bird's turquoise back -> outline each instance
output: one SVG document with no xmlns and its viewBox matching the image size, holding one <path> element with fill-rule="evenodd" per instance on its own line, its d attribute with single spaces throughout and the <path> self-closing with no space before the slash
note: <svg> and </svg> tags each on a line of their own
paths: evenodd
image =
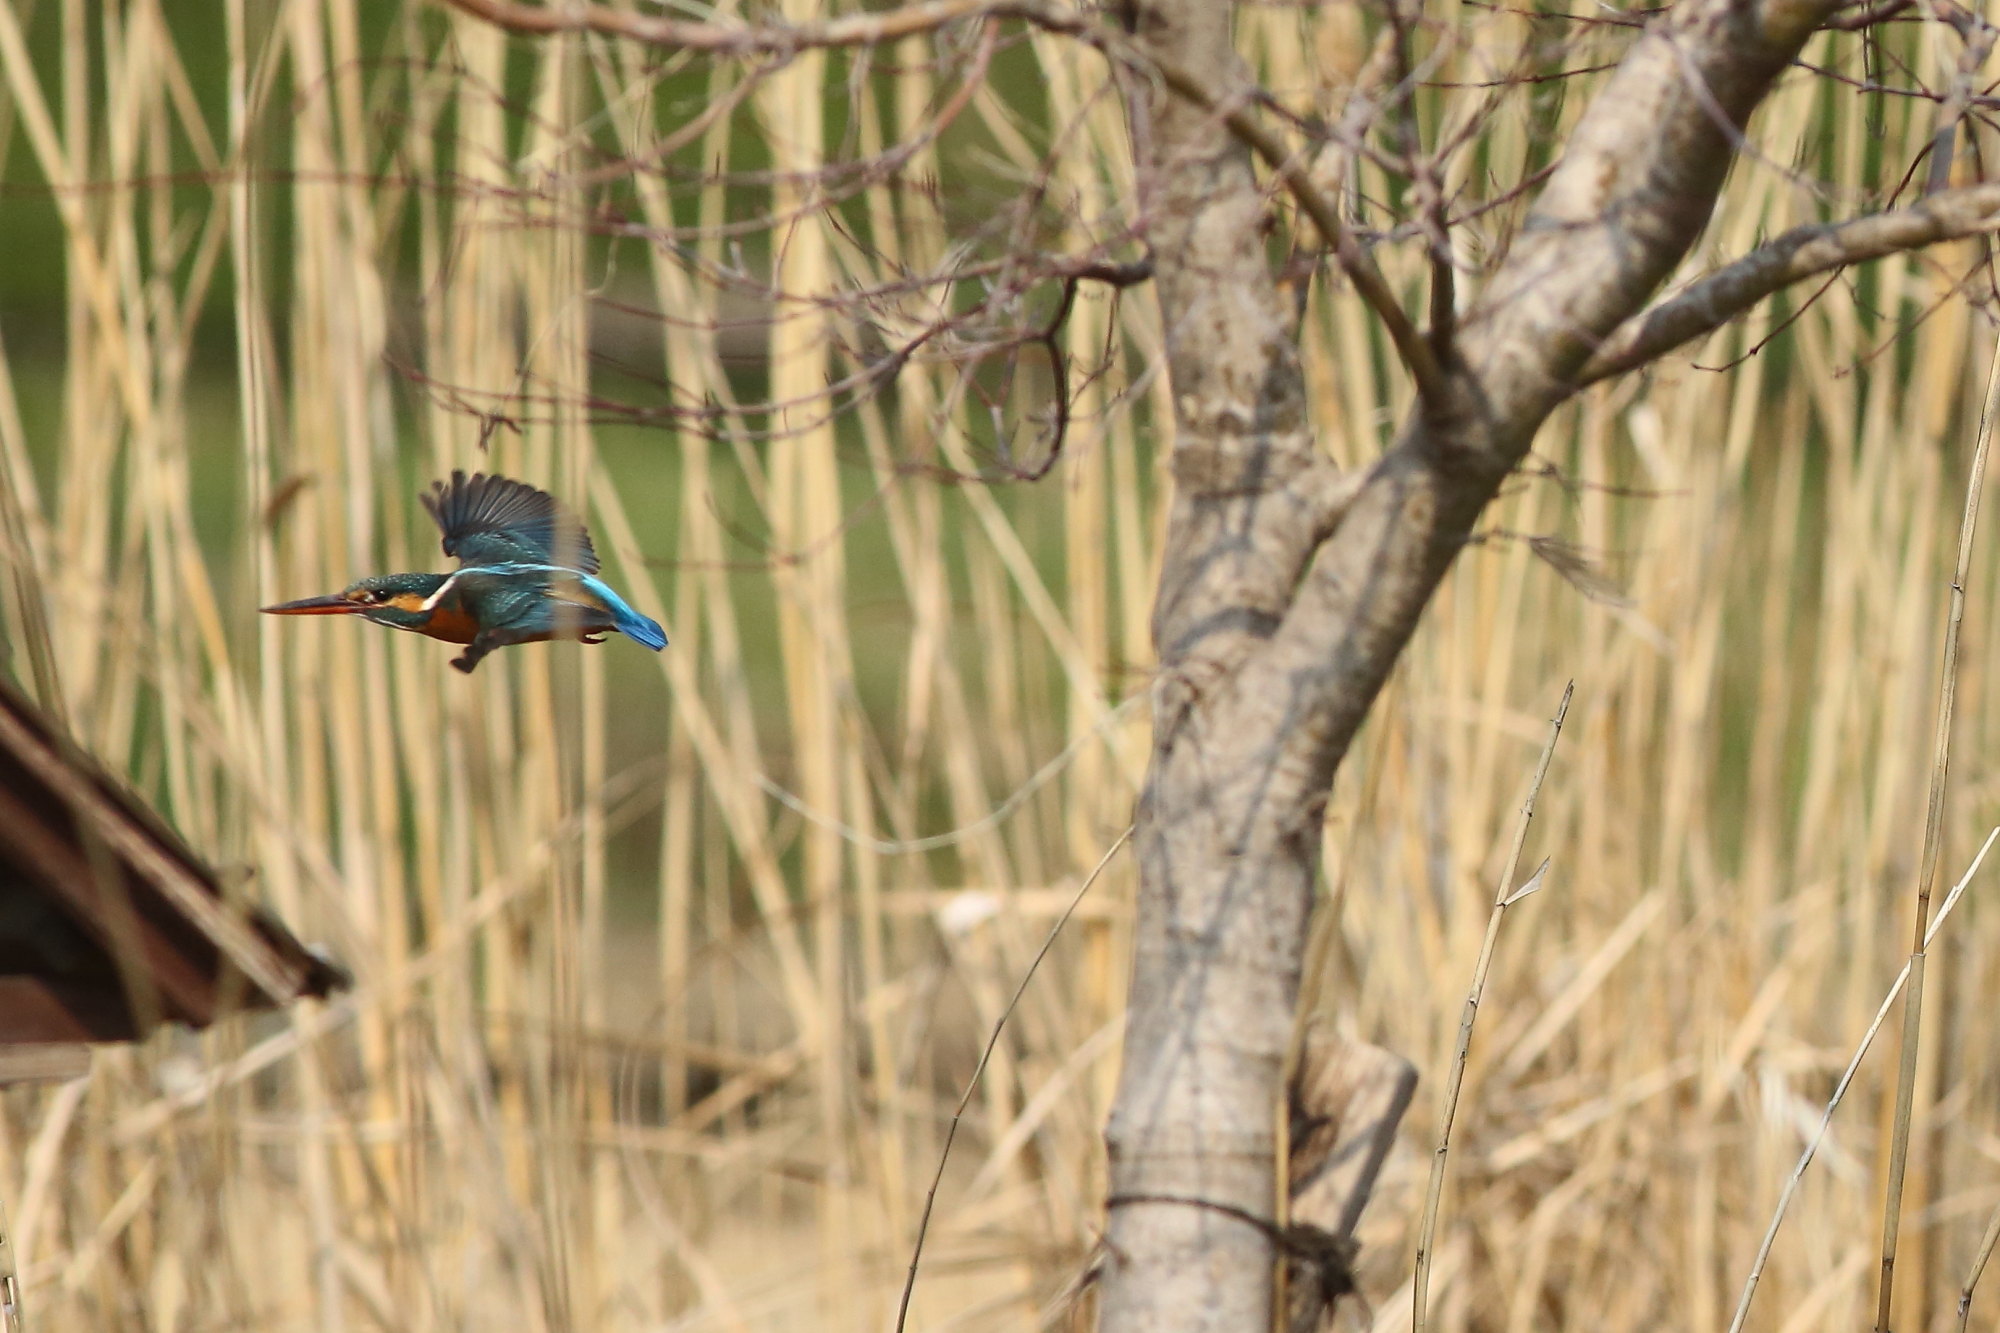
<svg viewBox="0 0 2000 1333">
<path fill-rule="evenodd" d="M 435 603 L 455 599 L 472 608 L 483 624 L 532 627 L 538 632 L 617 630 L 656 652 L 669 643 L 661 625 L 630 607 L 616 591 L 597 576 L 556 564 L 511 562 L 478 566 L 466 565 L 451 575 L 432 597 Z"/>
</svg>

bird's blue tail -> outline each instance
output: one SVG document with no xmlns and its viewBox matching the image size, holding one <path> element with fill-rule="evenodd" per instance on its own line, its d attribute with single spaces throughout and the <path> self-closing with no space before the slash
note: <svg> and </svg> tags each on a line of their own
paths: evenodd
<svg viewBox="0 0 2000 1333">
<path fill-rule="evenodd" d="M 633 609 L 606 584 L 591 575 L 584 575 L 582 581 L 591 592 L 601 599 L 614 618 L 616 629 L 648 648 L 657 651 L 664 649 L 669 641 L 663 629 L 657 622 Z"/>
<path fill-rule="evenodd" d="M 648 648 L 658 651 L 664 649 L 668 643 L 668 638 L 663 629 L 656 621 L 622 606 L 617 613 L 617 625 L 620 631 Z"/>
</svg>

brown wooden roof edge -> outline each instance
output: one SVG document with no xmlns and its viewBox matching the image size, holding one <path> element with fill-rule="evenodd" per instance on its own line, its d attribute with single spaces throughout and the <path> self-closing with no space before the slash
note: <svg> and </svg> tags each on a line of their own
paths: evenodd
<svg viewBox="0 0 2000 1333">
<path fill-rule="evenodd" d="M 244 901 L 142 800 L 109 773 L 4 678 L 0 678 L 0 1044 L 139 1038 L 164 1020 L 202 1027 L 235 1010 L 273 1008 L 302 997 L 323 997 L 352 983 L 348 973 L 324 951 L 303 945 L 271 913 Z"/>
</svg>

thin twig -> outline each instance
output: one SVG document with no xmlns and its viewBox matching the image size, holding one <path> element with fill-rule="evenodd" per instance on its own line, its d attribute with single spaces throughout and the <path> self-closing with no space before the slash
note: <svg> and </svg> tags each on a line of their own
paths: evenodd
<svg viewBox="0 0 2000 1333">
<path fill-rule="evenodd" d="M 903 1333 L 931 1216 L 959 1123 L 981 1079 L 1007 1023 L 1039 967 L 1086 894 L 1115 855 L 1131 837 L 1133 826 L 1128 825 L 1107 849 L 1079 887 L 1068 906 L 1054 924 L 1023 975 L 1015 991 L 1000 1014 L 952 1116 L 922 1211 L 895 1323 L 896 1333 Z"/>
<path fill-rule="evenodd" d="M 1514 840 L 1497 888 L 1461 1020 L 1454 1057 L 1443 1095 L 1424 1211 L 1420 1226 L 1413 1289 L 1413 1331 L 1421 1333 L 1425 1326 L 1433 1243 L 1452 1129 L 1464 1075 L 1472 1032 L 1503 916 L 1508 907 L 1538 888 L 1546 863 L 1530 883 L 1517 893 L 1514 882 L 1538 794 L 1545 778 L 1575 689 L 1573 680 L 1567 684 L 1521 810 Z"/>
<path fill-rule="evenodd" d="M 1414 98 L 1408 92 L 1418 83 L 1411 55 L 1412 26 L 1401 0 L 1388 6 L 1400 95 L 1396 100 L 1397 122 L 1405 159 L 1404 168 L 1414 187 L 1431 268 L 1429 349 L 1440 367 L 1450 366 L 1454 355 L 1456 295 L 1448 216 L 1448 200 L 1439 169 L 1443 153 L 1424 154 Z"/>
<path fill-rule="evenodd" d="M 1373 259 L 1341 221 L 1335 202 L 1316 186 L 1302 154 L 1289 151 L 1282 141 L 1256 121 L 1244 105 L 1229 106 L 1193 74 L 1169 63 L 1152 58 L 1150 68 L 1170 90 L 1199 107 L 1219 114 L 1230 132 L 1263 159 L 1310 218 L 1358 292 L 1381 320 L 1416 385 L 1420 398 L 1427 404 L 1443 404 L 1448 396 L 1445 378 L 1429 344 L 1403 309 Z"/>
<path fill-rule="evenodd" d="M 1977 1256 L 1963 1284 L 1957 1308 L 1957 1333 L 1966 1332 L 1973 1293 L 2000 1236 L 2000 1208 L 1996 1208 L 1989 1221 L 1981 1242 Z"/>
<path fill-rule="evenodd" d="M 1728 1333 L 1740 1333 L 1783 1220 L 1809 1166 L 1830 1127 L 1836 1108 L 1841 1103 L 1874 1039 L 1911 974 L 1907 961 L 1884 997 L 1830 1097 L 1817 1128 L 1800 1155 L 1780 1195 L 1741 1294 Z M 1926 943 L 1933 941 L 2000 834 L 2000 826 L 1993 829 L 1963 875 L 1947 895 L 1926 935 Z"/>
<path fill-rule="evenodd" d="M 1996 343 L 1962 515 L 1957 562 L 1951 585 L 1923 849 L 1918 877 L 1913 945 L 1909 967 L 1909 995 L 1906 1001 L 1887 1189 L 1884 1203 L 1882 1253 L 1876 1324 L 1877 1333 L 1888 1333 L 1889 1319 L 1914 1090 L 1926 954 L 1927 926 L 1932 885 L 1940 855 L 1941 831 L 1958 667 L 1958 650 L 1965 595 L 1995 413 L 2000 410 L 2000 343 Z"/>
<path fill-rule="evenodd" d="M 1885 0 L 1885 2 L 1855 12 L 1830 19 L 1820 26 L 1826 29 L 1840 31 L 1861 31 L 1899 16 L 1913 6 L 1914 0 Z"/>
<path fill-rule="evenodd" d="M 588 3 L 563 8 L 528 5 L 512 0 L 448 0 L 454 7 L 512 32 L 537 35 L 585 30 L 655 46 L 739 56 L 760 53 L 786 55 L 805 49 L 872 45 L 933 31 L 964 19 L 1016 19 L 1046 31 L 1074 37 L 1155 76 L 1176 95 L 1219 116 L 1232 134 L 1259 155 L 1308 215 L 1361 296 L 1380 317 L 1426 404 L 1445 402 L 1445 380 L 1431 347 L 1399 304 L 1373 259 L 1341 222 L 1335 204 L 1315 186 L 1301 154 L 1292 152 L 1230 96 L 1218 97 L 1206 83 L 1188 71 L 1152 56 L 1083 12 L 1024 0 L 931 0 L 891 11 L 845 15 L 814 24 L 755 26 L 643 16 Z"/>
<path fill-rule="evenodd" d="M 1974 94 L 1974 85 L 1994 45 L 1997 30 L 1968 11 L 1950 5 L 1939 16 L 1956 28 L 1963 42 L 1958 65 L 1938 118 L 1938 124 L 1930 146 L 1930 167 L 1925 190 L 1926 195 L 1938 193 L 1949 187 L 1958 127 L 1968 112 Z"/>
<path fill-rule="evenodd" d="M 764 773 L 755 774 L 752 780 L 765 794 L 808 821 L 878 855 L 889 856 L 928 852 L 958 845 L 1006 821 L 1024 803 L 1063 772 L 1089 746 L 1096 743 L 1151 696 L 1141 690 L 1109 709 L 1092 729 L 1077 738 L 977 820 L 941 833 L 913 838 L 885 839 L 817 810 Z"/>
</svg>

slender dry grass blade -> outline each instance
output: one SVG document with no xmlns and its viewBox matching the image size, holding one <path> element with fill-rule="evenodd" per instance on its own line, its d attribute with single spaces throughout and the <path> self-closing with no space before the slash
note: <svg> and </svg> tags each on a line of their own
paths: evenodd
<svg viewBox="0 0 2000 1333">
<path fill-rule="evenodd" d="M 1876 1319 L 1876 1333 L 1889 1333 L 1898 1239 L 1916 1079 L 1931 889 L 1940 859 L 1946 783 L 1949 768 L 1958 672 L 1959 643 L 1989 448 L 1996 415 L 2000 415 L 2000 345 L 1996 345 L 1989 370 L 1986 397 L 1979 420 L 1960 528 L 1957 561 L 1950 588 L 1924 838 L 1916 889 L 1914 939 L 1909 961 L 1909 990 L 1905 1008 L 1882 1227 L 1882 1245 Z"/>
<path fill-rule="evenodd" d="M 1865 1056 L 1888 1013 L 1911 976 L 1911 967 L 1906 963 L 1883 998 L 1834 1089 L 1814 1131 L 1787 1178 L 1741 1292 L 1730 1326 L 1730 1333 L 1741 1333 L 1777 1234 L 1807 1170 L 1827 1132 L 1836 1109 L 1845 1096 Z M 1926 947 L 1935 938 L 1996 840 L 2000 838 L 2000 827 L 1992 830 L 1961 878 L 1947 894 L 1936 916 L 1928 925 L 1925 941 Z"/>
<path fill-rule="evenodd" d="M 1566 684 L 1520 812 L 1514 838 L 1498 885 L 1463 1010 L 1456 1045 L 1442 1097 L 1422 1220 L 1417 1231 L 1417 1256 L 1413 1282 L 1412 1327 L 1419 1333 L 1425 1328 L 1433 1242 L 1453 1129 L 1473 1030 L 1489 972 L 1502 919 L 1510 905 L 1537 889 L 1547 869 L 1546 862 L 1527 885 L 1516 887 L 1515 878 L 1536 803 L 1565 720 L 1574 689 L 1573 681 Z"/>
<path fill-rule="evenodd" d="M 947 1126 L 935 1173 L 928 1188 L 897 1313 L 896 1331 L 902 1333 L 908 1313 L 933 1209 L 959 1123 L 998 1044 L 1008 1018 L 1012 1015 L 1039 966 L 1087 893 L 1114 856 L 1129 840 L 1132 830 L 1129 824 L 1083 879 L 1069 903 L 1049 931 L 989 1035 L 985 1045 Z"/>
<path fill-rule="evenodd" d="M 1967 1328 L 1974 1291 L 1996 1246 L 2000 1241 L 2000 1209 L 1996 1209 L 1987 1224 L 1971 1267 L 1962 1285 L 1956 1311 L 1957 1327 L 1961 1333 Z"/>
</svg>

